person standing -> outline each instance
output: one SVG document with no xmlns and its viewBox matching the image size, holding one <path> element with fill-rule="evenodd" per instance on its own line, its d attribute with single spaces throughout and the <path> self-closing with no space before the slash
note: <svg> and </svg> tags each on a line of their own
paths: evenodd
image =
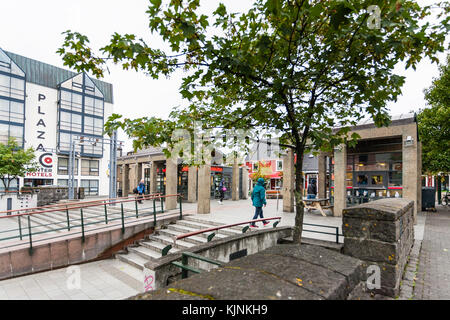
<svg viewBox="0 0 450 320">
<path fill-rule="evenodd" d="M 225 182 L 224 178 L 222 178 L 219 184 L 219 193 L 220 195 L 219 204 L 223 204 L 224 194 L 225 191 L 227 190 L 225 186 Z"/>
<path fill-rule="evenodd" d="M 144 179 L 142 179 L 137 187 L 137 192 L 139 196 L 138 197 L 139 200 L 137 201 L 140 203 L 142 203 L 143 195 L 145 192 L 145 186 Z"/>
<path fill-rule="evenodd" d="M 265 182 L 263 178 L 259 178 L 257 181 L 257 185 L 255 186 L 251 195 L 252 202 L 254 207 L 255 207 L 255 212 L 254 216 L 252 220 L 258 219 L 258 217 L 259 217 L 263 219 L 263 213 L 262 206 L 266 206 L 265 188 L 264 186 Z M 250 224 L 250 227 L 254 228 L 258 228 L 254 222 Z M 269 222 L 265 220 L 264 219 L 263 222 L 264 226 L 268 224 Z"/>
<path fill-rule="evenodd" d="M 307 189 L 307 199 L 315 199 L 316 197 L 316 192 L 317 194 L 316 188 L 317 190 L 315 180 L 313 180 L 309 185 Z"/>
</svg>

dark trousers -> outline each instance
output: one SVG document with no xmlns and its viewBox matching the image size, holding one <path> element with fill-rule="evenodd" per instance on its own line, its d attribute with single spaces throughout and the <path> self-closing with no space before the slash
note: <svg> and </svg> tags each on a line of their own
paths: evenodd
<svg viewBox="0 0 450 320">
<path fill-rule="evenodd" d="M 142 203 L 143 195 L 144 194 L 140 193 L 139 194 L 137 198 L 139 203 Z"/>
<path fill-rule="evenodd" d="M 252 220 L 258 219 L 259 218 L 263 219 L 264 218 L 263 216 L 263 212 L 262 207 L 255 207 L 255 212 L 254 216 Z M 265 224 L 267 221 L 264 220 L 263 223 Z M 255 225 L 255 223 L 252 223 L 252 225 Z"/>
<path fill-rule="evenodd" d="M 222 190 L 220 190 L 220 201 L 222 202 L 224 198 L 224 191 Z"/>
</svg>

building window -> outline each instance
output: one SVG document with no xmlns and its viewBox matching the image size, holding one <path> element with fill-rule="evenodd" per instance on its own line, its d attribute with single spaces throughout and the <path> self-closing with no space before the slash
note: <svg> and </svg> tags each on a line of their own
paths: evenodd
<svg viewBox="0 0 450 320">
<path fill-rule="evenodd" d="M 283 161 L 281 160 L 277 160 L 276 163 L 276 171 L 283 171 Z"/>
<path fill-rule="evenodd" d="M 19 179 L 12 179 L 9 184 L 9 188 L 8 191 L 18 191 L 19 189 Z M 5 186 L 2 179 L 1 181 L 0 179 L 0 192 L 4 192 L 6 190 Z"/>
<path fill-rule="evenodd" d="M 99 161 L 97 160 L 82 160 L 81 163 L 81 175 L 86 176 L 98 176 L 99 174 Z"/>
<path fill-rule="evenodd" d="M 58 166 L 57 171 L 59 175 L 68 175 L 69 159 L 70 158 L 66 158 L 58 157 Z M 79 160 L 75 158 L 74 175 L 78 175 L 78 168 Z"/>
<path fill-rule="evenodd" d="M 71 145 L 67 142 L 70 140 L 70 135 L 82 136 L 88 138 L 99 139 L 95 145 L 87 141 L 79 146 L 79 151 L 82 156 L 93 157 L 102 157 L 103 153 L 103 144 L 102 139 L 103 135 L 104 115 L 104 97 L 101 91 L 95 85 L 91 79 L 85 73 L 81 73 L 65 81 L 59 85 L 59 98 L 58 102 L 59 106 L 59 137 L 58 142 L 60 151 L 64 153 L 68 153 Z"/>
<path fill-rule="evenodd" d="M 85 195 L 98 195 L 99 193 L 99 180 L 81 180 L 81 184 L 80 187 L 83 187 Z"/>
<path fill-rule="evenodd" d="M 0 48 L 0 143 L 7 143 L 10 137 L 13 137 L 20 146 L 23 147 L 23 142 L 25 118 L 24 114 L 25 98 L 25 74 Z"/>
<path fill-rule="evenodd" d="M 60 186 L 68 187 L 68 179 L 58 179 L 57 181 L 57 185 Z M 78 180 L 76 179 L 74 179 L 74 187 L 77 188 L 78 186 Z"/>
</svg>

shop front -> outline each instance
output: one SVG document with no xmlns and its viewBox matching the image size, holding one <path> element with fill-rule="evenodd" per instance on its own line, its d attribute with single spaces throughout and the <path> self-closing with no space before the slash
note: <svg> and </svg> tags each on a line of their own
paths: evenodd
<svg viewBox="0 0 450 320">
<path fill-rule="evenodd" d="M 349 149 L 347 157 L 346 185 L 347 191 L 347 205 L 350 206 L 382 198 L 401 198 L 403 193 L 402 176 L 402 169 L 403 165 L 402 156 L 402 145 L 401 138 L 392 138 L 390 139 L 384 139 L 360 142 L 355 149 Z"/>
</svg>

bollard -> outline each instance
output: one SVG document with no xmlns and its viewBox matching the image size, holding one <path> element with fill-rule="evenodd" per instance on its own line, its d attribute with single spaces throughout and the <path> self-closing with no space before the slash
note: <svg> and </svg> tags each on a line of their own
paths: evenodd
<svg viewBox="0 0 450 320">
<path fill-rule="evenodd" d="M 124 213 L 123 208 L 123 204 L 121 201 L 121 214 L 122 230 L 122 235 L 125 231 L 124 222 Z"/>
<path fill-rule="evenodd" d="M 20 240 L 22 240 L 22 232 L 21 225 L 21 221 L 20 217 L 21 217 L 19 214 L 18 218 L 19 230 Z"/>
<path fill-rule="evenodd" d="M 29 250 L 29 254 L 32 255 L 33 251 L 32 244 L 32 239 L 31 228 L 31 224 L 30 215 L 28 215 L 28 224 L 29 238 L 29 242 L 30 246 Z"/>
<path fill-rule="evenodd" d="M 84 227 L 84 222 L 83 211 L 81 207 L 80 209 L 81 220 L 82 236 L 82 242 L 86 241 L 85 240 Z"/>
<path fill-rule="evenodd" d="M 136 217 L 137 219 L 138 217 L 138 208 L 137 199 L 136 197 L 135 203 Z"/>
<path fill-rule="evenodd" d="M 70 221 L 69 212 L 67 206 L 66 207 L 66 215 L 67 223 L 68 231 L 70 231 Z"/>
</svg>

